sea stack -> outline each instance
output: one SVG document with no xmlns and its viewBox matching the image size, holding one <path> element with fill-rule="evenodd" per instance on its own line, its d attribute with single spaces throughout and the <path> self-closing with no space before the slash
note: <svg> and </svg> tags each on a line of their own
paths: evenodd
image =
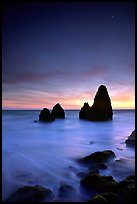
<svg viewBox="0 0 137 204">
<path fill-rule="evenodd" d="M 135 129 L 134 132 L 133 130 L 131 134 L 126 141 L 126 144 L 129 145 L 135 145 Z"/>
<path fill-rule="evenodd" d="M 84 105 L 81 109 L 79 113 L 79 118 L 82 119 L 86 119 L 92 121 L 103 121 L 112 120 L 113 113 L 111 103 L 110 96 L 109 98 L 108 92 L 106 86 L 102 85 L 100 86 L 99 86 L 98 90 L 95 96 L 93 105 L 91 107 L 87 104 L 89 103 L 84 103 Z"/>
<path fill-rule="evenodd" d="M 55 118 L 65 118 L 65 113 L 63 109 L 59 103 L 57 103 L 53 108 L 51 112 Z"/>
<path fill-rule="evenodd" d="M 46 122 L 51 122 L 55 120 L 54 116 L 53 116 L 51 112 L 50 114 L 50 112 L 47 108 L 43 108 L 43 111 L 42 109 L 39 115 L 39 121 Z"/>
</svg>

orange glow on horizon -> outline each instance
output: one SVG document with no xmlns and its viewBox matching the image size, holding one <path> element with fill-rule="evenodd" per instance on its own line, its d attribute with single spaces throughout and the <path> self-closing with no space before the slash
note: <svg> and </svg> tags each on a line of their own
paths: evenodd
<svg viewBox="0 0 137 204">
<path fill-rule="evenodd" d="M 3 109 L 35 109 L 41 110 L 42 109 L 45 107 L 52 109 L 55 104 L 59 102 L 64 109 L 81 109 L 82 105 L 83 107 L 84 102 L 88 102 L 91 107 L 93 103 L 93 100 L 89 101 L 77 99 L 72 99 L 74 100 L 59 100 L 54 103 L 52 102 L 48 104 L 44 103 L 37 103 L 37 104 L 33 102 L 31 103 L 27 102 L 29 103 L 21 102 L 23 103 L 12 101 L 3 101 L 2 108 Z M 121 101 L 117 100 L 119 101 L 111 101 L 112 109 L 135 109 L 135 101 Z"/>
<path fill-rule="evenodd" d="M 56 93 L 51 94 L 51 93 L 35 91 L 26 91 L 24 92 L 16 93 L 16 92 L 11 94 L 7 96 L 3 94 L 2 107 L 4 109 L 35 109 L 40 110 L 47 106 L 48 109 L 52 109 L 55 104 L 58 103 L 65 109 L 81 109 L 81 108 L 85 102 L 88 102 L 90 106 L 92 106 L 94 101 L 95 93 L 91 92 L 76 92 L 75 95 L 72 91 L 67 94 L 63 92 L 60 95 Z M 111 100 L 112 109 L 135 109 L 135 95 L 133 91 L 133 89 L 131 93 L 131 89 L 125 90 L 112 90 L 108 91 L 110 96 Z"/>
</svg>

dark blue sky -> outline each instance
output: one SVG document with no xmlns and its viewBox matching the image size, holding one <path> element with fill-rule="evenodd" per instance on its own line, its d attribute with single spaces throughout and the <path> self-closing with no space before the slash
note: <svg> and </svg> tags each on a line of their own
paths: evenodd
<svg viewBox="0 0 137 204">
<path fill-rule="evenodd" d="M 2 57 L 3 101 L 3 108 L 11 109 L 14 108 L 32 108 L 40 109 L 44 107 L 52 108 L 59 101 L 64 108 L 80 108 L 86 100 L 92 105 L 95 94 L 99 85 L 104 83 L 107 87 L 112 101 L 113 108 L 134 108 L 134 91 L 135 87 L 134 83 L 135 67 L 135 26 L 134 3 L 96 3 L 90 2 L 86 3 L 82 2 L 76 3 L 19 3 L 3 4 L 2 41 Z"/>
</svg>

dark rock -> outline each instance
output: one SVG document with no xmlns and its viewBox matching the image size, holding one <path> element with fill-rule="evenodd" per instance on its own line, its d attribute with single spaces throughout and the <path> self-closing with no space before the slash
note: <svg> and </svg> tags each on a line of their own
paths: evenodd
<svg viewBox="0 0 137 204">
<path fill-rule="evenodd" d="M 47 201 L 52 200 L 52 199 L 54 196 L 51 190 L 47 188 L 45 188 L 37 185 L 35 186 L 25 186 L 19 189 L 4 202 L 36 202 L 41 201 L 46 199 Z"/>
<path fill-rule="evenodd" d="M 98 174 L 88 174 L 85 178 L 81 179 L 81 180 L 80 184 L 85 187 L 98 192 L 105 192 L 106 190 L 106 184 L 109 182 L 115 182 L 112 176 L 102 176 Z"/>
<path fill-rule="evenodd" d="M 123 203 L 135 203 L 135 176 L 129 176 L 124 180 L 119 182 L 119 187 L 121 191 L 122 199 L 123 197 Z"/>
<path fill-rule="evenodd" d="M 55 120 L 55 119 L 48 109 L 46 108 L 45 108 L 42 110 L 41 111 L 39 115 L 39 121 L 47 122 L 51 122 Z"/>
<path fill-rule="evenodd" d="M 107 193 L 99 194 L 106 199 L 107 203 L 108 204 L 114 204 L 118 203 L 118 195 L 116 193 L 110 192 L 105 192 Z"/>
<path fill-rule="evenodd" d="M 111 150 L 106 150 L 104 151 L 100 151 L 90 154 L 90 155 L 80 159 L 79 161 L 86 164 L 89 164 L 93 162 L 99 163 L 97 162 L 104 162 L 108 160 L 109 159 L 114 158 L 116 157 L 114 152 Z"/>
<path fill-rule="evenodd" d="M 95 196 L 88 201 L 89 202 L 93 203 L 94 204 L 106 204 L 107 202 L 107 201 L 104 197 L 100 195 L 97 195 Z"/>
<path fill-rule="evenodd" d="M 106 184 L 106 188 L 108 192 L 118 193 L 119 192 L 119 188 L 118 183 L 114 182 L 115 181 L 111 181 Z"/>
<path fill-rule="evenodd" d="M 81 109 L 79 113 L 79 118 L 82 119 L 86 119 L 92 121 L 103 121 L 112 120 L 113 113 L 111 103 L 110 97 L 109 97 L 107 89 L 104 85 L 101 85 L 98 89 L 98 90 L 95 96 L 93 105 L 91 107 L 87 104 L 89 103 L 84 103 L 84 105 Z"/>
<path fill-rule="evenodd" d="M 87 119 L 89 117 L 89 113 L 91 108 L 88 103 L 84 103 L 84 105 L 81 109 L 79 113 L 79 118 L 82 119 Z"/>
<path fill-rule="evenodd" d="M 53 108 L 51 112 L 55 118 L 65 118 L 65 113 L 63 109 L 58 102 Z"/>
<path fill-rule="evenodd" d="M 58 193 L 58 197 L 66 197 L 71 195 L 71 196 L 76 193 L 76 190 L 70 185 L 62 185 L 59 189 Z"/>
<path fill-rule="evenodd" d="M 129 145 L 135 145 L 135 129 L 131 134 L 126 141 L 126 144 Z"/>
<path fill-rule="evenodd" d="M 118 200 L 118 195 L 112 192 L 105 192 L 107 193 L 98 194 L 90 199 L 88 202 L 93 202 L 94 204 L 94 202 L 99 204 L 100 203 L 104 203 L 104 201 L 105 199 L 105 203 L 108 204 L 114 204 L 119 203 Z M 104 199 L 104 200 L 102 199 L 103 197 Z"/>
</svg>

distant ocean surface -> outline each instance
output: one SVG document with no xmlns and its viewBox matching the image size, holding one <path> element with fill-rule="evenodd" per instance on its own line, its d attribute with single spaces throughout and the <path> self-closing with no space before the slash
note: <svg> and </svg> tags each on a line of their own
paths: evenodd
<svg viewBox="0 0 137 204">
<path fill-rule="evenodd" d="M 116 159 L 122 159 L 123 162 L 116 165 L 111 165 L 108 169 L 100 171 L 102 175 L 112 175 L 115 180 L 119 181 L 130 175 L 135 173 L 135 151 L 134 147 L 126 147 L 125 140 L 135 128 L 135 110 L 113 110 L 113 120 L 108 122 L 93 122 L 81 120 L 79 118 L 79 110 L 66 110 L 65 113 L 66 119 L 57 119 L 51 123 L 46 123 L 34 122 L 34 120 L 38 120 L 40 110 L 24 110 L 8 111 L 4 110 L 2 113 L 2 196 L 3 200 L 7 198 L 19 188 L 25 185 L 41 185 L 50 188 L 54 193 L 56 195 L 61 184 L 71 184 L 78 192 L 78 198 L 72 198 L 76 201 L 81 201 L 85 199 L 84 195 L 80 190 L 80 179 L 77 175 L 78 172 L 83 171 L 85 167 L 81 166 L 76 161 L 77 159 L 88 155 L 94 152 L 109 149 L 114 151 L 116 155 Z"/>
</svg>

